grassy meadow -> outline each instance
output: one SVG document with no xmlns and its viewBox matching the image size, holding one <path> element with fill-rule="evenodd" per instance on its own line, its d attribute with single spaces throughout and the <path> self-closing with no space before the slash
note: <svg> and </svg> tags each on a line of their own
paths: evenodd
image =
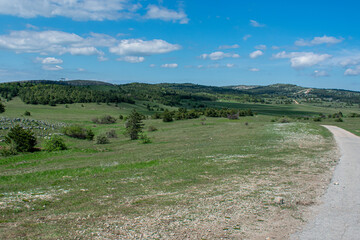
<svg viewBox="0 0 360 240">
<path fill-rule="evenodd" d="M 81 140 L 63 136 L 69 150 L 54 152 L 41 151 L 0 158 L 0 239 L 67 239 L 92 238 L 119 239 L 123 238 L 176 239 L 186 236 L 196 239 L 208 239 L 225 237 L 240 238 L 265 237 L 269 234 L 284 236 L 289 233 L 276 233 L 277 223 L 286 227 L 303 221 L 302 208 L 310 204 L 319 194 L 319 186 L 326 184 L 328 175 L 337 160 L 336 147 L 331 135 L 321 124 L 330 124 L 340 126 L 360 136 L 359 118 L 344 118 L 344 122 L 336 122 L 331 118 L 319 123 L 299 117 L 336 113 L 339 109 L 302 105 L 269 105 L 214 102 L 213 106 L 220 106 L 246 109 L 251 108 L 258 115 L 232 120 L 221 118 L 203 118 L 165 123 L 160 120 L 144 120 L 144 131 L 152 141 L 148 144 L 130 140 L 125 135 L 125 121 L 119 119 L 113 124 L 94 124 L 90 119 L 108 114 L 117 118 L 121 115 L 127 116 L 133 108 L 146 115 L 152 115 L 142 102 L 135 104 L 73 104 L 52 106 L 36 105 L 26 105 L 16 98 L 6 104 L 6 110 L 0 117 L 18 118 L 28 111 L 32 114 L 26 118 L 86 126 L 92 129 L 96 136 L 114 129 L 118 137 L 110 139 L 110 144 L 96 144 L 96 141 Z M 277 195 L 285 198 L 285 204 L 277 205 L 272 202 Z M 355 108 L 340 109 L 345 114 L 360 111 Z M 279 214 L 283 214 L 293 220 L 275 220 Z M 157 127 L 158 131 L 148 131 L 149 126 Z M 289 119 L 289 123 L 280 123 L 284 117 Z M 39 139 L 39 147 L 43 144 L 44 139 Z"/>
</svg>

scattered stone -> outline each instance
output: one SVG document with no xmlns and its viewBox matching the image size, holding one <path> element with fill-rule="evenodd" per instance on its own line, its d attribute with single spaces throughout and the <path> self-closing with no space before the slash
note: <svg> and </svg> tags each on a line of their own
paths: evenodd
<svg viewBox="0 0 360 240">
<path fill-rule="evenodd" d="M 284 204 L 284 198 L 282 197 L 275 197 L 274 202 L 274 203 L 279 204 Z"/>
<path fill-rule="evenodd" d="M 334 182 L 334 185 L 339 185 L 339 182 Z"/>
</svg>

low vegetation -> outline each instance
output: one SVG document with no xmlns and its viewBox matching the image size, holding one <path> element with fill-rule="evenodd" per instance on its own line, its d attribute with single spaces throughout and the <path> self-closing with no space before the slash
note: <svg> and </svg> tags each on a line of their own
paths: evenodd
<svg viewBox="0 0 360 240">
<path fill-rule="evenodd" d="M 260 88 L 252 90 L 258 95 L 245 94 L 252 100 L 244 103 L 246 96 L 238 95 L 239 89 L 169 84 L 151 85 L 131 84 L 124 86 L 102 85 L 78 86 L 57 84 L 59 90 L 72 88 L 108 92 L 116 88 L 136 103 L 120 102 L 93 102 L 44 104 L 27 104 L 20 100 L 20 90 L 25 83 L 19 83 L 18 88 L 9 87 L 3 98 L 7 97 L 6 108 L 0 120 L 0 239 L 59 239 L 63 238 L 136 239 L 180 239 L 190 232 L 192 238 L 203 239 L 233 238 L 238 239 L 265 239 L 268 232 L 276 232 L 279 239 L 287 238 L 276 229 L 289 229 L 303 221 L 306 206 L 311 205 L 322 192 L 322 187 L 328 183 L 330 172 L 338 157 L 331 134 L 319 125 L 330 124 L 340 126 L 360 136 L 359 109 L 353 102 L 323 102 L 312 103 L 306 102 L 284 104 L 290 97 L 283 98 L 275 92 L 271 93 L 281 104 L 270 103 Z M 14 140 L 4 141 L 14 130 L 19 137 L 26 131 L 29 148 L 17 149 L 18 145 Z M 285 200 L 281 205 L 273 203 L 277 196 Z M 285 89 L 282 85 L 281 91 L 293 92 L 291 85 Z M 24 117 L 25 108 L 31 114 Z M 101 124 L 102 119 L 111 124 Z M 29 86 L 36 89 L 37 83 Z M 97 118 L 96 125 L 91 119 Z M 164 116 L 170 121 L 164 122 Z"/>
<path fill-rule="evenodd" d="M 81 139 L 93 140 L 94 136 L 94 134 L 92 130 L 90 129 L 83 128 L 77 125 L 71 125 L 73 126 L 68 126 L 63 129 L 64 134 L 70 137 Z"/>
</svg>

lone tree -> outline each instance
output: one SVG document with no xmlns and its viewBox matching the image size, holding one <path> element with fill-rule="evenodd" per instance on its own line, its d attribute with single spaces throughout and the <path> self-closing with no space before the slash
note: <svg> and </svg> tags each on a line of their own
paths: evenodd
<svg viewBox="0 0 360 240">
<path fill-rule="evenodd" d="M 130 138 L 131 140 L 135 140 L 139 138 L 139 134 L 143 132 L 142 131 L 144 125 L 142 122 L 142 115 L 140 114 L 134 109 L 128 117 L 128 119 L 126 123 L 126 133 Z"/>
<path fill-rule="evenodd" d="M 21 152 L 28 152 L 33 150 L 37 142 L 36 143 L 36 138 L 31 130 L 26 130 L 21 127 L 21 126 L 18 125 L 10 129 L 6 137 L 6 143 L 9 144 L 14 143 L 16 151 Z"/>
<path fill-rule="evenodd" d="M 0 101 L 0 113 L 6 112 L 5 111 L 5 107 Z"/>
</svg>

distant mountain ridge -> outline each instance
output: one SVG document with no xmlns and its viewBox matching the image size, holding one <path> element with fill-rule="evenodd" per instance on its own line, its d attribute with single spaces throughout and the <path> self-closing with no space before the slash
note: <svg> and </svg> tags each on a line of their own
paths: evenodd
<svg viewBox="0 0 360 240">
<path fill-rule="evenodd" d="M 181 101 L 191 101 L 198 102 L 200 106 L 202 101 L 233 100 L 243 102 L 263 103 L 276 102 L 285 102 L 288 104 L 302 99 L 306 101 L 338 101 L 350 104 L 360 104 L 360 92 L 356 91 L 337 89 L 308 88 L 290 84 L 274 84 L 266 86 L 248 85 L 224 86 L 224 87 L 200 85 L 189 83 L 167 83 L 153 84 L 141 83 L 113 84 L 101 81 L 85 80 L 54 81 L 50 80 L 30 80 L 16 82 L 0 83 L 0 93 L 2 97 L 8 99 L 19 95 L 27 98 L 29 102 L 50 102 L 54 100 L 57 103 L 65 102 L 68 103 L 82 101 L 82 102 L 93 101 L 106 101 L 110 102 L 123 101 L 132 102 L 136 100 L 158 102 L 167 105 L 174 106 L 181 105 Z M 67 91 L 67 95 L 71 94 L 72 98 L 66 99 L 59 93 Z M 43 92 L 39 91 L 41 87 Z M 82 98 L 78 97 L 82 94 Z M 41 99 L 35 101 L 36 98 Z"/>
</svg>

